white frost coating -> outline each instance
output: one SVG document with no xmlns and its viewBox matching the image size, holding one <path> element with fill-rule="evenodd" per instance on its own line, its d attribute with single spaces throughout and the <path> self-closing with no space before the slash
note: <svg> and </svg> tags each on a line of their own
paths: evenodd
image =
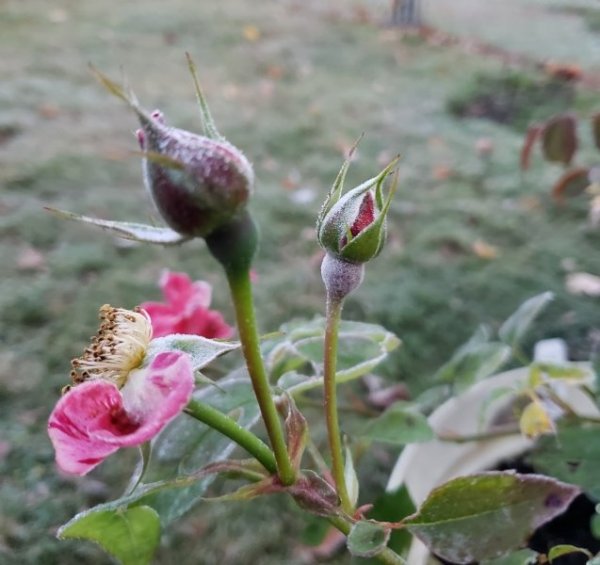
<svg viewBox="0 0 600 565">
<path fill-rule="evenodd" d="M 328 253 L 324 257 L 321 267 L 321 275 L 327 291 L 328 298 L 332 300 L 338 301 L 343 299 L 361 285 L 364 275 L 364 265 L 345 261 Z"/>
</svg>

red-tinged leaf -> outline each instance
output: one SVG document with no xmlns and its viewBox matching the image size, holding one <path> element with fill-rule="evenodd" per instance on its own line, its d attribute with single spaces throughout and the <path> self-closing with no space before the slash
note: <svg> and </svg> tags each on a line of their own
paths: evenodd
<svg viewBox="0 0 600 565">
<path fill-rule="evenodd" d="M 520 166 L 521 170 L 528 170 L 530 163 L 530 159 L 533 148 L 536 142 L 539 138 L 542 131 L 542 127 L 538 124 L 534 124 L 529 127 L 527 131 L 523 146 L 521 150 L 520 157 Z"/>
<path fill-rule="evenodd" d="M 592 131 L 596 148 L 600 150 L 600 113 L 592 115 Z"/>
<path fill-rule="evenodd" d="M 324 479 L 314 472 L 310 470 L 304 470 L 302 474 L 294 484 L 287 488 L 287 492 L 292 496 L 300 507 L 308 512 L 320 516 L 330 516 L 338 514 L 340 501 L 335 489 Z"/>
<path fill-rule="evenodd" d="M 577 125 L 575 117 L 569 113 L 554 117 L 545 124 L 542 134 L 542 144 L 544 155 L 548 161 L 563 163 L 565 165 L 570 165 L 578 146 L 577 135 L 576 129 Z"/>
<path fill-rule="evenodd" d="M 254 481 L 261 481 L 269 476 L 259 462 L 253 459 L 245 460 L 229 460 L 217 461 L 205 466 L 196 476 L 207 476 L 213 474 L 224 474 L 242 478 Z"/>
<path fill-rule="evenodd" d="M 291 396 L 286 394 L 287 413 L 285 421 L 285 425 L 286 431 L 288 452 L 293 465 L 297 471 L 300 467 L 301 459 L 307 444 L 309 436 L 308 427 L 306 420 L 295 404 Z"/>
<path fill-rule="evenodd" d="M 578 167 L 567 171 L 562 175 L 554 185 L 552 189 L 552 197 L 558 204 L 563 203 L 565 197 L 573 197 L 578 196 L 583 193 L 590 183 L 589 178 L 589 169 L 584 167 Z"/>
</svg>

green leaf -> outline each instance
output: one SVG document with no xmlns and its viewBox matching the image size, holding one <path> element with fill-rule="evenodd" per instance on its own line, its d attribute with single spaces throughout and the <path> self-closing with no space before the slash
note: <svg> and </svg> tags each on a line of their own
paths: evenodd
<svg viewBox="0 0 600 565">
<path fill-rule="evenodd" d="M 228 458 L 235 449 L 235 444 L 220 433 L 188 416 L 183 414 L 166 427 L 152 442 L 152 450 L 146 471 L 142 478 L 143 485 L 160 481 L 168 482 L 163 488 L 153 490 L 144 496 L 140 502 L 151 506 L 157 510 L 160 515 L 162 523 L 166 525 L 186 512 L 203 496 L 206 489 L 215 480 L 213 476 L 203 477 L 188 484 L 176 481 L 180 478 L 191 477 L 208 464 Z M 241 370 L 219 381 L 219 388 L 208 387 L 195 392 L 194 398 L 202 401 L 225 413 L 238 415 L 237 421 L 242 427 L 251 428 L 259 419 L 259 411 L 250 381 L 245 370 Z"/>
<path fill-rule="evenodd" d="M 521 475 L 510 472 L 491 472 L 454 479 L 432 491 L 417 513 L 404 521 L 408 530 L 419 538 L 435 553 L 444 559 L 458 563 L 466 563 L 496 558 L 509 551 L 523 545 L 535 529 L 563 512 L 579 492 L 579 488 L 539 475 Z"/>
<path fill-rule="evenodd" d="M 483 342 L 471 340 L 457 350 L 450 360 L 437 371 L 434 377 L 436 381 L 452 383 L 460 391 L 464 390 L 476 383 L 494 374 L 507 362 L 511 355 L 511 348 L 501 342 Z"/>
<path fill-rule="evenodd" d="M 577 123 L 575 117 L 569 114 L 564 114 L 553 118 L 546 123 L 542 133 L 542 145 L 545 158 L 550 161 L 569 165 L 573 158 L 578 146 L 576 127 Z"/>
<path fill-rule="evenodd" d="M 534 320 L 543 310 L 554 297 L 553 293 L 549 292 L 545 292 L 529 299 L 522 303 L 519 307 L 502 325 L 499 330 L 499 336 L 501 340 L 512 347 L 518 345 L 529 329 Z"/>
<path fill-rule="evenodd" d="M 170 351 L 185 352 L 190 356 L 193 370 L 196 371 L 203 368 L 220 356 L 237 349 L 241 346 L 238 342 L 229 342 L 210 339 L 201 336 L 182 334 L 174 334 L 168 336 L 156 338 L 152 340 L 148 349 L 147 358 L 148 361 L 158 354 Z"/>
<path fill-rule="evenodd" d="M 339 384 L 361 377 L 370 372 L 387 357 L 389 353 L 398 347 L 401 342 L 395 335 L 378 325 L 346 321 L 341 321 L 338 342 L 338 370 L 335 377 Z M 310 364 L 315 375 L 322 375 L 323 357 L 323 342 L 325 330 L 325 319 L 320 317 L 310 321 L 297 321 L 282 326 L 282 335 L 276 345 L 272 347 L 267 358 L 267 364 L 271 371 L 284 363 L 293 360 L 296 368 L 304 364 Z M 323 382 L 322 377 L 306 377 L 302 379 L 295 376 L 291 385 L 285 383 L 287 379 L 281 379 L 277 385 L 293 394 L 321 386 Z"/>
<path fill-rule="evenodd" d="M 61 539 L 86 539 L 95 542 L 125 565 L 144 565 L 150 563 L 151 559 L 160 539 L 160 522 L 159 517 L 155 510 L 147 506 L 138 506 L 131 508 L 120 508 L 105 510 L 99 510 L 93 509 L 79 514 L 59 530 L 57 535 Z"/>
<path fill-rule="evenodd" d="M 557 437 L 549 436 L 540 438 L 533 451 L 527 458 L 528 462 L 538 471 L 579 486 L 588 494 L 596 499 L 600 499 L 600 481 L 598 477 L 598 470 L 600 466 L 600 443 L 598 439 L 600 435 L 600 424 L 588 424 L 568 425 L 559 423 Z"/>
<path fill-rule="evenodd" d="M 530 367 L 533 369 L 539 369 L 539 371 L 550 379 L 561 380 L 576 384 L 582 384 L 586 382 L 593 382 L 594 376 L 594 372 L 592 368 L 584 367 L 571 364 L 565 365 L 560 365 L 548 363 L 533 363 Z"/>
<path fill-rule="evenodd" d="M 156 227 L 150 225 L 126 222 L 119 222 L 94 218 L 48 207 L 45 207 L 46 210 L 64 219 L 68 219 L 95 226 L 112 233 L 114 236 L 129 240 L 145 243 L 155 244 L 165 246 L 178 245 L 190 239 L 188 236 L 184 236 L 169 228 L 163 227 Z"/>
<path fill-rule="evenodd" d="M 377 441 L 398 445 L 428 441 L 434 438 L 434 434 L 427 421 L 426 417 L 422 414 L 411 404 L 407 402 L 396 402 L 378 417 L 367 422 L 363 429 L 357 432 L 357 435 Z"/>
<path fill-rule="evenodd" d="M 220 141 L 225 139 L 219 132 L 213 119 L 199 82 L 196 66 L 195 65 L 190 54 L 186 52 L 186 56 L 188 63 L 189 70 L 192 76 L 196 92 L 197 100 L 199 105 L 203 130 L 206 137 Z"/>
<path fill-rule="evenodd" d="M 374 520 L 389 522 L 396 522 L 415 512 L 415 507 L 405 485 L 393 492 L 386 492 L 377 498 L 372 509 L 369 513 L 369 517 Z M 407 552 L 412 540 L 410 533 L 404 529 L 394 529 L 391 533 L 390 539 L 387 544 L 388 547 L 397 553 L 402 554 Z M 378 561 L 372 560 L 368 563 L 379 563 Z"/>
<path fill-rule="evenodd" d="M 367 521 L 359 521 L 352 526 L 347 539 L 347 546 L 350 553 L 355 556 L 362 557 L 372 557 L 376 555 L 385 548 L 390 536 L 390 529 L 376 523 Z"/>
<path fill-rule="evenodd" d="M 533 550 L 527 549 L 523 549 L 495 559 L 489 560 L 484 560 L 480 565 L 533 565 L 538 563 L 537 557 L 539 554 Z"/>
<path fill-rule="evenodd" d="M 574 553 L 580 553 L 585 554 L 588 558 L 592 558 L 592 555 L 587 549 L 568 544 L 563 544 L 552 547 L 548 553 L 548 558 L 551 564 L 557 558 Z"/>
</svg>

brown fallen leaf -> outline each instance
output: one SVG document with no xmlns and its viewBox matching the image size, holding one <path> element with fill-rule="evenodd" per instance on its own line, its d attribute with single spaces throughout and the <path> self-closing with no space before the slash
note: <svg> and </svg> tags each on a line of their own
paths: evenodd
<svg viewBox="0 0 600 565">
<path fill-rule="evenodd" d="M 17 260 L 17 269 L 21 271 L 42 271 L 46 269 L 46 261 L 44 255 L 32 247 L 28 247 L 19 253 Z"/>
<path fill-rule="evenodd" d="M 432 174 L 432 178 L 435 180 L 441 181 L 449 179 L 453 175 L 454 171 L 450 166 L 441 164 L 433 166 Z"/>
<path fill-rule="evenodd" d="M 492 260 L 497 258 L 499 253 L 498 248 L 480 239 L 473 242 L 472 247 L 471 247 L 474 254 L 480 258 L 488 260 Z"/>
<path fill-rule="evenodd" d="M 252 24 L 248 24 L 243 27 L 242 32 L 244 38 L 248 41 L 252 43 L 258 41 L 261 37 L 261 32 L 258 27 Z"/>
<path fill-rule="evenodd" d="M 45 104 L 40 104 L 37 108 L 37 112 L 39 116 L 45 119 L 50 119 L 48 120 L 56 119 L 60 115 L 61 111 L 59 107 L 53 104 L 47 103 Z"/>
<path fill-rule="evenodd" d="M 577 295 L 585 295 L 593 297 L 597 297 L 600 296 L 600 277 L 589 273 L 581 272 L 577 272 L 575 273 L 571 273 L 567 275 L 565 285 L 568 292 Z"/>
</svg>

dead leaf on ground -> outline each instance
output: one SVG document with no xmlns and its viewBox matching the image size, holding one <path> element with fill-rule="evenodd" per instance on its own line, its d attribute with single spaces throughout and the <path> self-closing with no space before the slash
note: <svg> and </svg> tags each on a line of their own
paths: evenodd
<svg viewBox="0 0 600 565">
<path fill-rule="evenodd" d="M 44 256 L 41 252 L 29 246 L 20 252 L 17 258 L 17 268 L 21 271 L 42 271 L 46 269 L 46 261 Z"/>
<path fill-rule="evenodd" d="M 571 273 L 566 277 L 566 288 L 569 293 L 577 295 L 585 295 L 593 297 L 597 297 L 600 296 L 600 277 L 589 273 L 581 272 Z"/>
<path fill-rule="evenodd" d="M 454 171 L 450 166 L 446 165 L 434 165 L 432 172 L 432 178 L 435 180 L 441 181 L 449 179 L 453 175 Z"/>
<path fill-rule="evenodd" d="M 37 112 L 40 117 L 51 120 L 56 119 L 60 115 L 61 111 L 59 107 L 53 104 L 46 103 L 48 104 L 42 104 L 37 107 Z"/>
<path fill-rule="evenodd" d="M 248 24 L 243 27 L 242 32 L 243 36 L 246 40 L 250 42 L 254 42 L 258 41 L 261 37 L 262 33 L 256 25 Z"/>
<path fill-rule="evenodd" d="M 473 242 L 472 247 L 472 252 L 480 258 L 488 260 L 492 260 L 497 258 L 499 253 L 498 248 L 488 243 L 480 239 Z"/>
</svg>

